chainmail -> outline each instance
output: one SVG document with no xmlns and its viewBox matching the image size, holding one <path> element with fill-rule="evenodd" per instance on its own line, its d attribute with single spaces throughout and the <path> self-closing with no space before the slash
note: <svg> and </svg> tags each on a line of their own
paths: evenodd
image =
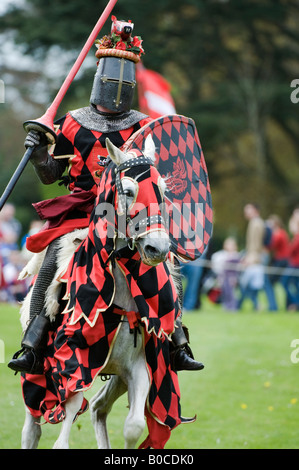
<svg viewBox="0 0 299 470">
<path fill-rule="evenodd" d="M 123 130 L 129 128 L 141 120 L 147 118 L 148 116 L 135 110 L 131 110 L 127 112 L 116 114 L 106 113 L 102 113 L 98 111 L 91 105 L 89 107 L 85 107 L 74 110 L 70 112 L 71 117 L 79 124 L 85 128 L 89 130 L 94 131 L 105 133 Z"/>
<path fill-rule="evenodd" d="M 181 273 L 180 264 L 176 257 L 174 257 L 174 260 L 175 268 L 177 272 L 175 283 L 176 291 L 177 291 L 180 313 L 178 317 L 178 320 L 182 320 L 183 300 L 183 288 L 182 277 Z"/>
<path fill-rule="evenodd" d="M 45 297 L 47 289 L 51 283 L 54 277 L 55 273 L 57 269 L 57 255 L 59 247 L 59 238 L 57 238 L 49 245 L 43 262 L 33 288 L 31 300 L 30 305 L 30 320 L 36 315 L 40 315 L 43 310 L 45 301 Z"/>
</svg>

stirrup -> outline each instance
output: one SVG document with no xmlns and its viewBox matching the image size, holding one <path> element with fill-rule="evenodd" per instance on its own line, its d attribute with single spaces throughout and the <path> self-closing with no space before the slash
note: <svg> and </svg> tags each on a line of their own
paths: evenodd
<svg viewBox="0 0 299 470">
<path fill-rule="evenodd" d="M 34 375 L 42 375 L 44 372 L 44 362 L 42 358 L 41 360 L 34 350 L 24 347 L 22 349 L 16 352 L 11 360 L 8 364 L 9 368 L 15 371 L 15 376 L 18 372 L 22 373 Z M 22 357 L 25 359 L 25 364 L 14 364 L 14 361 L 22 360 Z M 24 353 L 24 354 L 19 360 L 20 353 Z M 27 364 L 26 361 L 26 355 L 31 356 L 27 358 Z"/>
<path fill-rule="evenodd" d="M 17 375 L 19 371 L 17 370 L 16 370 L 10 366 L 12 360 L 14 360 L 18 359 L 18 358 L 21 354 L 25 352 L 26 348 L 24 347 L 23 347 L 15 353 L 10 361 L 9 360 L 8 367 L 12 370 L 14 370 L 14 375 Z"/>
<path fill-rule="evenodd" d="M 16 359 L 18 358 L 20 354 L 24 353 L 27 348 L 23 347 L 15 353 L 12 358 L 12 359 Z"/>
</svg>

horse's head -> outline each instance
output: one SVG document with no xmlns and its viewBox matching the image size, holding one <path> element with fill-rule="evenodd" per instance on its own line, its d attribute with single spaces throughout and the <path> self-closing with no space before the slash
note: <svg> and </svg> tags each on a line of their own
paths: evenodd
<svg viewBox="0 0 299 470">
<path fill-rule="evenodd" d="M 155 146 L 150 134 L 146 139 L 143 153 L 138 156 L 132 152 L 125 153 L 112 144 L 108 137 L 106 140 L 106 146 L 110 157 L 116 166 L 115 170 L 116 176 L 117 207 L 118 220 L 124 221 L 125 226 L 121 229 L 118 225 L 118 233 L 125 233 L 125 237 L 131 249 L 136 245 L 143 262 L 148 265 L 154 266 L 165 260 L 169 250 L 169 237 L 165 225 L 165 221 L 163 215 L 165 183 L 154 165 L 155 159 Z"/>
</svg>

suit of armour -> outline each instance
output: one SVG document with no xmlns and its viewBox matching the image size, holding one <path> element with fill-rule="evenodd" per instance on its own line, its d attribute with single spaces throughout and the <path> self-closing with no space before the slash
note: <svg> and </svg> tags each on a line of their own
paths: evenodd
<svg viewBox="0 0 299 470">
<path fill-rule="evenodd" d="M 57 136 L 55 147 L 49 151 L 45 136 L 28 135 L 24 145 L 35 147 L 30 160 L 43 184 L 51 184 L 60 179 L 70 189 L 70 194 L 33 204 L 41 219 L 46 221 L 43 230 L 27 239 L 26 246 L 29 251 L 36 253 L 48 249 L 33 288 L 30 309 L 31 322 L 25 333 L 22 343 L 22 349 L 16 353 L 8 365 L 12 370 L 34 374 L 43 374 L 43 341 L 49 331 L 49 322 L 44 305 L 46 292 L 57 269 L 57 257 L 60 237 L 75 230 L 88 227 L 96 196 L 98 185 L 104 168 L 101 164 L 108 154 L 104 144 L 107 137 L 118 148 L 122 147 L 128 139 L 142 127 L 149 123 L 152 119 L 131 108 L 136 83 L 135 78 L 135 66 L 144 52 L 140 40 L 128 38 L 119 50 L 120 32 L 116 33 L 108 40 L 101 43 L 95 56 L 99 59 L 94 79 L 90 100 L 90 106 L 71 111 L 55 123 Z M 176 370 L 201 370 L 203 365 L 194 361 L 190 354 L 185 354 L 185 347 L 187 340 L 180 323 L 172 339 L 177 348 L 175 357 L 181 360 L 175 366 Z M 25 354 L 18 358 L 22 351 Z"/>
</svg>

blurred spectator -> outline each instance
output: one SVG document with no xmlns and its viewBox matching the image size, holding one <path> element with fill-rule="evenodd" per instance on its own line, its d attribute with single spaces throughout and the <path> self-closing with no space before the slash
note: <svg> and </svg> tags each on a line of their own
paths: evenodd
<svg viewBox="0 0 299 470">
<path fill-rule="evenodd" d="M 196 309 L 200 307 L 200 286 L 202 279 L 204 268 L 203 262 L 206 258 L 206 254 L 204 252 L 201 257 L 196 260 L 181 264 L 181 272 L 186 280 L 186 286 L 184 291 L 183 304 L 183 310 L 188 311 Z"/>
<path fill-rule="evenodd" d="M 0 253 L 1 265 L 0 300 L 6 302 L 13 302 L 23 300 L 26 291 L 27 285 L 25 286 L 23 282 L 17 280 L 20 271 L 24 266 L 24 262 L 18 244 L 22 229 L 22 224 L 15 218 L 15 206 L 11 203 L 6 203 L 0 212 Z"/>
<path fill-rule="evenodd" d="M 235 238 L 229 237 L 223 242 L 223 249 L 213 254 L 211 258 L 211 267 L 216 276 L 218 285 L 221 293 L 220 295 L 221 303 L 225 309 L 233 311 L 237 309 L 237 300 L 235 290 L 238 284 L 239 272 L 237 268 L 237 264 L 240 260 L 240 256 Z"/>
<path fill-rule="evenodd" d="M 0 212 L 0 255 L 3 259 L 3 263 L 6 264 L 9 260 L 10 251 L 14 251 L 19 249 L 18 242 L 21 232 L 22 227 L 19 221 L 15 217 L 15 206 L 10 203 L 6 203 Z"/>
<path fill-rule="evenodd" d="M 0 255 L 2 258 L 4 264 L 5 264 L 10 261 L 9 260 L 10 254 L 11 252 L 19 249 L 18 243 L 17 242 L 17 238 L 18 238 L 17 234 L 12 231 L 7 231 L 3 236 L 1 241 L 0 244 Z"/>
<path fill-rule="evenodd" d="M 258 309 L 258 293 L 264 286 L 264 274 L 263 259 L 264 251 L 265 229 L 265 224 L 260 215 L 260 210 L 258 204 L 249 203 L 244 206 L 244 217 L 248 222 L 246 234 L 246 238 L 245 255 L 242 260 L 244 271 L 240 277 L 240 284 L 241 296 L 238 303 L 238 308 L 241 308 L 245 299 L 248 298 L 252 301 L 254 309 Z"/>
<path fill-rule="evenodd" d="M 289 230 L 293 237 L 289 245 L 289 252 L 288 267 L 294 270 L 298 270 L 298 275 L 291 271 L 286 270 L 282 278 L 282 282 L 286 290 L 287 296 L 287 306 L 288 310 L 299 310 L 299 213 L 295 210 L 289 222 Z"/>
<path fill-rule="evenodd" d="M 271 268 L 276 268 L 281 269 L 286 268 L 288 264 L 289 246 L 289 237 L 287 231 L 284 229 L 282 220 L 279 216 L 274 214 L 269 217 L 266 224 L 269 226 L 272 232 L 271 238 L 267 246 L 269 250 L 269 258 L 268 266 Z M 274 311 L 278 310 L 277 302 L 276 300 L 274 286 L 277 281 L 281 282 L 282 273 L 279 271 L 276 273 L 270 273 L 265 275 L 265 292 L 266 292 L 269 304 L 269 310 Z"/>
<path fill-rule="evenodd" d="M 11 203 L 6 203 L 0 212 L 0 231 L 1 237 L 6 237 L 4 236 L 8 233 L 14 233 L 16 238 L 17 242 L 19 238 L 21 233 L 22 227 L 21 223 L 15 218 L 15 206 Z"/>
<path fill-rule="evenodd" d="M 29 259 L 31 258 L 32 254 L 33 253 L 26 249 L 26 238 L 37 233 L 41 230 L 44 225 L 44 222 L 40 220 L 32 220 L 29 227 L 28 233 L 24 235 L 21 241 L 21 247 L 24 259 L 30 260 Z"/>
<path fill-rule="evenodd" d="M 14 303 L 17 302 L 21 302 L 24 298 L 26 294 L 28 286 L 26 281 L 19 281 L 18 278 L 20 272 L 23 268 L 25 263 L 20 250 L 15 250 L 10 252 L 8 261 L 3 267 L 3 276 L 5 284 L 2 293 L 2 299 L 8 302 Z"/>
<path fill-rule="evenodd" d="M 6 300 L 6 292 L 5 294 L 6 285 L 3 272 L 4 264 L 2 259 L 0 256 L 0 302 L 5 302 Z"/>
</svg>

